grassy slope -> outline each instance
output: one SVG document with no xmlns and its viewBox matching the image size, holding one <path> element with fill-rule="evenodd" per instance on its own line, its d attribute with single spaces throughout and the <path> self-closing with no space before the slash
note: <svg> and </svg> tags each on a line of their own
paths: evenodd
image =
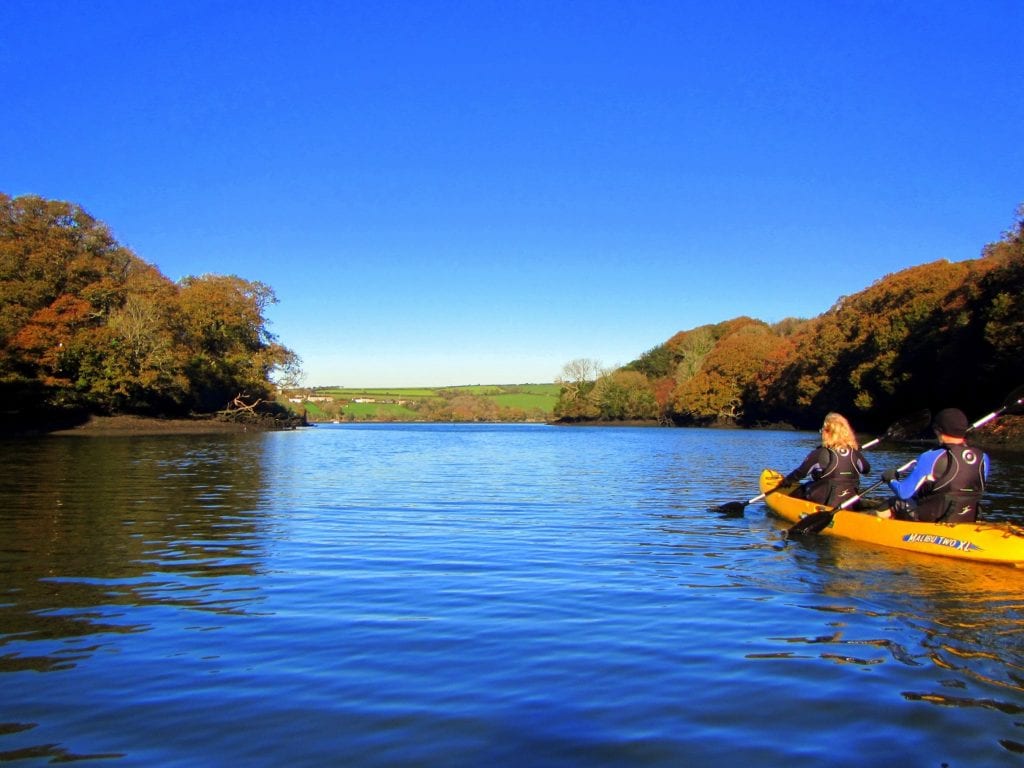
<svg viewBox="0 0 1024 768">
<path fill-rule="evenodd" d="M 317 389 L 314 394 L 318 396 L 330 396 L 339 402 L 340 418 L 403 420 L 419 418 L 416 413 L 400 403 L 382 403 L 381 400 L 412 401 L 440 398 L 444 395 L 471 395 L 492 400 L 501 408 L 517 409 L 530 412 L 538 410 L 550 417 L 560 389 L 559 384 L 545 384 L 497 385 L 472 385 L 437 388 L 352 388 L 334 387 Z M 308 402 L 304 405 L 311 420 L 329 420 L 332 416 L 330 407 Z M 359 403 L 351 402 L 358 398 L 375 399 L 375 403 Z"/>
</svg>

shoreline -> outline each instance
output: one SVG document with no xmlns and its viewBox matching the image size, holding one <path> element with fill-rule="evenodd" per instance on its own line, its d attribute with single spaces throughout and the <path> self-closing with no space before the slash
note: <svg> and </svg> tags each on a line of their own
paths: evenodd
<svg viewBox="0 0 1024 768">
<path fill-rule="evenodd" d="M 284 425 L 255 422 L 229 421 L 210 417 L 166 418 L 129 415 L 101 416 L 93 415 L 78 423 L 36 425 L 10 430 L 0 428 L 0 437 L 81 437 L 227 434 L 294 429 L 301 425 Z M 1002 418 L 999 423 L 979 429 L 971 443 L 984 450 L 1016 452 L 1024 452 L 1024 418 L 1011 416 Z M 669 426 L 653 421 L 631 421 L 627 422 L 547 422 L 552 426 L 571 427 L 575 426 L 673 428 L 687 428 Z M 315 426 L 317 422 L 311 422 L 306 426 Z M 726 427 L 730 429 L 744 429 L 735 427 Z M 919 441 L 908 441 L 913 445 Z"/>
<path fill-rule="evenodd" d="M 164 418 L 127 415 L 107 416 L 92 416 L 80 423 L 64 426 L 52 425 L 20 429 L 2 434 L 6 437 L 88 437 L 226 434 L 254 431 L 269 431 L 268 427 L 253 423 L 234 422 L 207 418 Z"/>
</svg>

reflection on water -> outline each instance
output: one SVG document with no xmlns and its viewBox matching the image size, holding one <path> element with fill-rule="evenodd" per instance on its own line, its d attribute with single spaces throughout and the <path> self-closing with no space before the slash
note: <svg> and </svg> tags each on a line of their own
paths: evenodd
<svg viewBox="0 0 1024 768">
<path fill-rule="evenodd" d="M 147 631 L 151 626 L 134 618 L 144 606 L 163 605 L 215 613 L 244 612 L 260 597 L 242 588 L 223 589 L 220 578 L 250 575 L 258 569 L 266 518 L 258 509 L 262 470 L 258 443 L 243 440 L 152 439 L 40 440 L 5 445 L 5 471 L 0 481 L 4 528 L 2 605 L 0 609 L 0 645 L 9 651 L 0 658 L 0 673 L 24 668 L 40 671 L 66 669 L 97 650 L 97 636 Z M 70 638 L 84 638 L 82 645 L 68 645 Z"/>
<path fill-rule="evenodd" d="M 27 440 L 0 444 L 0 686 L 18 694 L 0 697 L 0 761 L 112 761 L 120 765 L 225 764 L 268 765 L 762 765 L 1018 765 L 1024 736 L 1024 572 L 862 546 L 825 537 L 787 543 L 759 503 L 735 519 L 707 513 L 708 506 L 753 497 L 762 466 L 795 467 L 814 436 L 796 433 L 478 425 L 361 425 L 262 435 Z M 1021 465 L 1002 458 L 994 464 L 992 514 L 1020 521 Z M 880 451 L 880 467 L 901 462 L 898 449 Z"/>
</svg>

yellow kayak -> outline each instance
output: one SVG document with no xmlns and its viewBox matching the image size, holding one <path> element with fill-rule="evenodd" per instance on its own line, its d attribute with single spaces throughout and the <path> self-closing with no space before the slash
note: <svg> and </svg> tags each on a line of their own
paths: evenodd
<svg viewBox="0 0 1024 768">
<path fill-rule="evenodd" d="M 1024 566 L 1024 529 L 1010 524 L 978 523 L 929 523 L 880 518 L 873 514 L 840 509 L 833 515 L 831 523 L 819 532 L 824 535 L 831 535 L 916 552 L 990 563 Z M 766 468 L 760 475 L 760 491 L 766 494 L 765 503 L 772 514 L 791 523 L 796 523 L 809 514 L 830 509 L 825 506 L 786 495 L 783 491 L 768 493 L 777 488 L 783 476 L 775 471 Z"/>
</svg>

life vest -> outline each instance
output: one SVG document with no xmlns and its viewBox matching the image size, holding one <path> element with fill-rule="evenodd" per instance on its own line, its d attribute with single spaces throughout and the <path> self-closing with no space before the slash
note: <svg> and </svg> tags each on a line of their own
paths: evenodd
<svg viewBox="0 0 1024 768">
<path fill-rule="evenodd" d="M 842 503 L 857 493 L 861 476 L 856 461 L 854 451 L 846 447 L 835 449 L 821 447 L 829 455 L 824 467 L 812 471 L 813 482 L 808 487 L 806 493 L 807 498 L 818 503 L 834 506 Z"/>
<path fill-rule="evenodd" d="M 983 453 L 965 444 L 943 446 L 946 451 L 935 460 L 931 473 L 936 479 L 922 484 L 913 497 L 917 503 L 916 519 L 929 522 L 974 522 L 977 518 L 978 508 L 984 489 Z"/>
</svg>

